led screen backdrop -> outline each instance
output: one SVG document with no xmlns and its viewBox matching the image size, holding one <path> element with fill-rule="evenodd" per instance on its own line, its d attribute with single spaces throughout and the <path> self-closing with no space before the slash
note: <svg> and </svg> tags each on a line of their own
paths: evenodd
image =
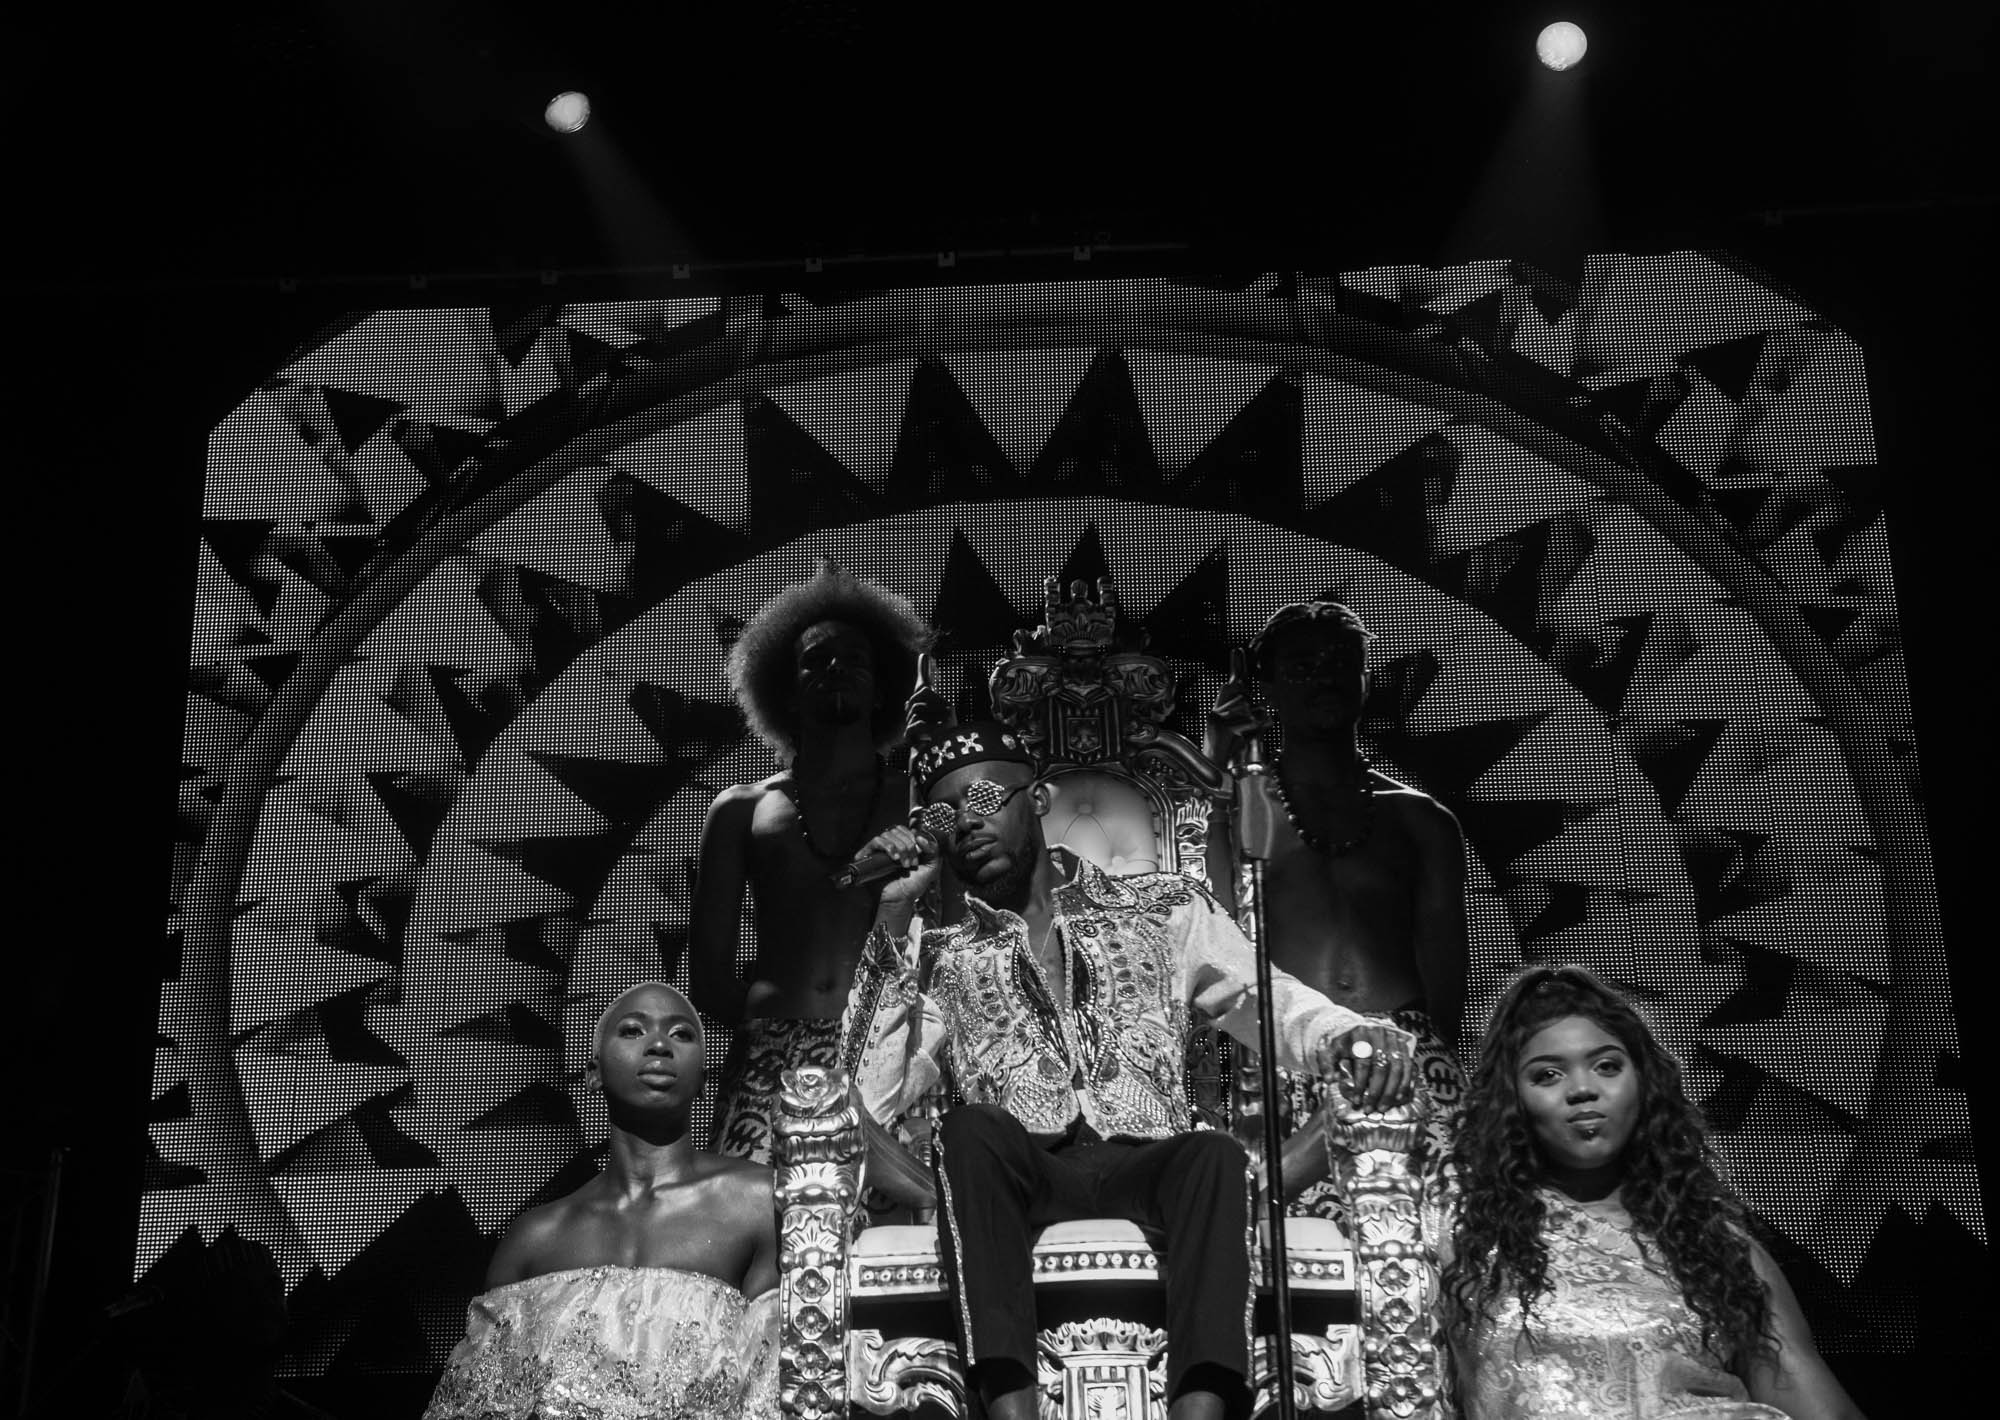
<svg viewBox="0 0 2000 1420">
<path fill-rule="evenodd" d="M 1687 1066 L 1737 1180 L 1835 1318 L 1833 1344 L 1908 1345 L 1907 1299 L 1855 1285 L 1894 1220 L 1937 1219 L 1985 1242 L 1935 904 L 1861 351 L 1769 283 L 1708 255 L 1593 259 L 1576 290 L 1510 263 L 1262 279 L 1240 289 L 1135 281 L 358 314 L 312 337 L 213 432 L 208 465 L 140 1267 L 227 1225 L 269 1246 L 289 1284 L 299 1370 L 435 1366 L 456 1337 L 494 1237 L 523 1205 L 569 1190 L 595 1167 L 602 1107 L 579 1086 L 590 1026 L 610 991 L 681 963 L 697 831 L 715 791 L 773 768 L 730 706 L 721 667 L 741 620 L 823 554 L 934 611 L 947 690 L 978 674 L 1039 611 L 1042 578 L 1107 575 L 1181 677 L 1181 728 L 1197 735 L 1229 655 L 1283 601 L 1335 592 L 1380 634 L 1366 736 L 1378 764 L 1446 801 L 1469 837 L 1473 1020 L 1523 959 L 1585 961 L 1638 992 Z"/>
</svg>

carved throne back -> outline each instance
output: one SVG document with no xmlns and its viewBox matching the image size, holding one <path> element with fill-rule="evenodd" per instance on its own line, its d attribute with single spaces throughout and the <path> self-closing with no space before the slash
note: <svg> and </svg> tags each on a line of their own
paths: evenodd
<svg viewBox="0 0 2000 1420">
<path fill-rule="evenodd" d="M 1027 743 L 1054 801 L 1043 821 L 1044 836 L 1116 875 L 1175 870 L 1206 886 L 1210 814 L 1233 792 L 1229 777 L 1167 723 L 1175 705 L 1173 672 L 1123 620 L 1112 586 L 1044 582 L 1044 623 L 1015 635 L 1014 650 L 996 663 L 987 682 L 992 713 Z M 880 1225 L 854 1233 L 860 1182 L 860 1134 L 841 1071 L 791 1071 L 780 1126 L 779 1190 L 785 1323 L 781 1389 L 788 1414 L 845 1419 L 851 1406 L 870 1413 L 969 1414 L 932 1227 Z M 1127 1222 L 1062 1223 L 1043 1232 L 1034 1253 L 1042 1343 L 1043 1416 L 1164 1416 L 1164 1335 L 1158 1325 L 1158 1243 Z M 1328 1411 L 1358 1399 L 1362 1387 L 1355 1258 L 1344 1236 L 1330 1227 L 1292 1238 L 1286 1272 L 1318 1335 L 1295 1335 L 1294 1384 L 1303 1410 Z M 1198 1119 L 1227 1128 L 1230 1063 L 1224 1036 L 1204 1029 L 1190 1046 L 1187 1088 Z M 1267 1404 L 1278 1383 L 1266 1338 L 1259 1336 L 1253 1384 Z M 943 701 L 926 684 L 912 700 L 912 726 L 943 717 Z M 880 981 L 857 981 L 857 995 L 874 1001 Z"/>
<path fill-rule="evenodd" d="M 1016 633 L 1015 651 L 995 664 L 987 685 L 994 714 L 1019 734 L 1036 757 L 1055 797 L 1043 830 L 1052 846 L 1061 843 L 1114 875 L 1177 870 L 1207 884 L 1206 847 L 1211 808 L 1229 790 L 1223 771 L 1166 723 L 1174 708 L 1174 676 L 1165 661 L 1145 652 L 1141 635 L 1123 622 L 1115 590 L 1106 579 L 1093 590 L 1079 580 L 1065 590 L 1054 577 L 1044 582 L 1044 623 L 1032 632 Z"/>
</svg>

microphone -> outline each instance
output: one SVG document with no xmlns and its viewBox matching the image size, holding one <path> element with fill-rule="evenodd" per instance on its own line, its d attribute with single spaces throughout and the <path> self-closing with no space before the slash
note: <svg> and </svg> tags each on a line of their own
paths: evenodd
<svg viewBox="0 0 2000 1420">
<path fill-rule="evenodd" d="M 832 873 L 829 880 L 836 889 L 845 889 L 900 875 L 906 870 L 897 859 L 885 851 L 876 848 Z M 929 838 L 919 835 L 920 863 L 930 862 L 936 857 L 936 843 Z"/>
</svg>

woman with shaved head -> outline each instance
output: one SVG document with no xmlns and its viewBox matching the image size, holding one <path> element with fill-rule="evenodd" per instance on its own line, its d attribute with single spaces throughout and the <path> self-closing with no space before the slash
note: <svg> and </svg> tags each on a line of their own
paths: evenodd
<svg viewBox="0 0 2000 1420">
<path fill-rule="evenodd" d="M 777 1266 L 771 1180 L 768 1168 L 694 1148 L 690 1115 L 704 1078 L 701 1025 L 689 999 L 664 982 L 648 981 L 626 991 L 607 1007 L 596 1028 L 587 1079 L 605 1098 L 610 1127 L 605 1168 L 568 1196 L 524 1213 L 498 1245 L 486 1278 L 488 1290 L 471 1304 L 467 1328 L 426 1411 L 426 1420 L 525 1420 L 545 1414 L 587 1414 L 617 1420 L 672 1416 L 680 1420 L 776 1418 Z"/>
</svg>

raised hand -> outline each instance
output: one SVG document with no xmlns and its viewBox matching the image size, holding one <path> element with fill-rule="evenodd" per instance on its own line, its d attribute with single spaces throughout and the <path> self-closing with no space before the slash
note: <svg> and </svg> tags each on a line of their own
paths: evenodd
<svg viewBox="0 0 2000 1420">
<path fill-rule="evenodd" d="M 902 825 L 896 825 L 885 829 L 868 840 L 855 855 L 857 862 L 879 852 L 900 865 L 903 871 L 896 876 L 882 880 L 881 894 L 878 900 L 878 920 L 897 915 L 905 926 L 915 903 L 930 888 L 937 875 L 937 844 L 921 830 Z"/>
<path fill-rule="evenodd" d="M 1216 701 L 1209 713 L 1204 738 L 1204 753 L 1216 764 L 1227 764 L 1234 755 L 1241 741 L 1264 732 L 1264 722 L 1252 708 L 1246 656 L 1242 648 L 1232 648 L 1229 676 L 1219 688 Z"/>
</svg>

